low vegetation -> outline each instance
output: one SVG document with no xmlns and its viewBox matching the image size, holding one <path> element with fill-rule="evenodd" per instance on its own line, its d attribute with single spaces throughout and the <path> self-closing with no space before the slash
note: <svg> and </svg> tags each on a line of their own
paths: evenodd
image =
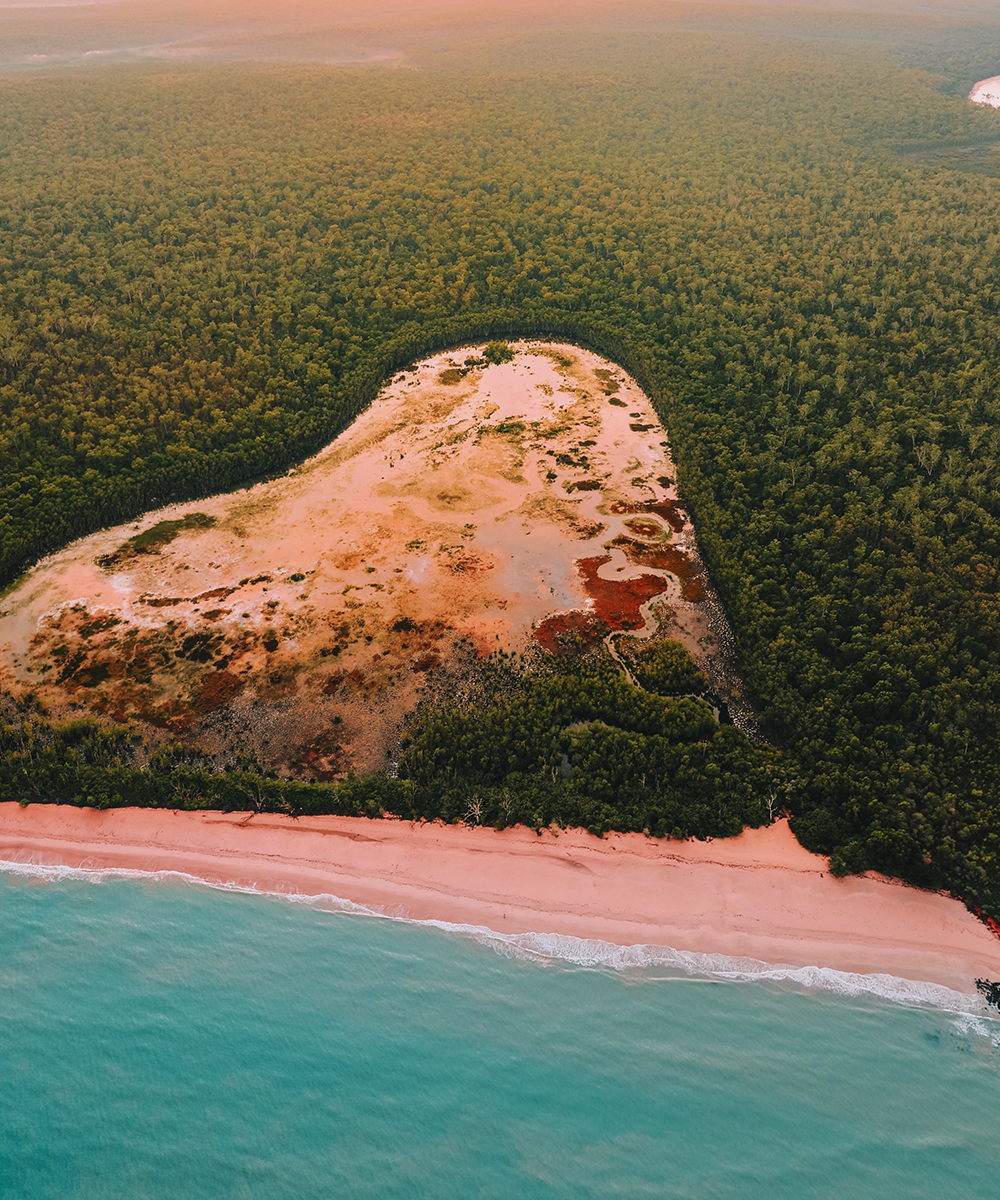
<svg viewBox="0 0 1000 1200">
<path fill-rule="evenodd" d="M 429 706 L 417 714 L 407 737 L 398 778 L 377 774 L 339 784 L 310 784 L 266 775 L 253 759 L 228 772 L 212 772 L 202 753 L 180 743 L 149 749 L 134 729 L 80 721 L 55 727 L 26 713 L 0 728 L 0 800 L 67 801 L 104 808 L 127 805 L 380 816 L 387 812 L 410 818 L 458 820 L 502 828 L 510 824 L 581 826 L 598 835 L 615 828 L 676 837 L 733 836 L 745 826 L 767 824 L 781 808 L 786 790 L 780 758 L 772 749 L 753 745 L 739 729 L 717 723 L 711 704 L 688 690 L 706 691 L 706 682 L 679 643 L 660 642 L 634 655 L 646 687 L 634 686 L 606 657 L 537 658 L 530 670 L 502 658 L 490 660 L 477 672 L 477 700 L 464 706 Z"/>
</svg>

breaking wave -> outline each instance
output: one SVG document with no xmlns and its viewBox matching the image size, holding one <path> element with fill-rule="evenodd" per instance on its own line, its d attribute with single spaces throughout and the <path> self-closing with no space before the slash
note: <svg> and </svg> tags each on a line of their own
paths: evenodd
<svg viewBox="0 0 1000 1200">
<path fill-rule="evenodd" d="M 735 982 L 771 982 L 853 998 L 872 998 L 902 1005 L 934 1008 L 958 1017 L 963 1031 L 983 1034 L 1000 1046 L 1000 1014 L 994 1014 L 980 994 L 963 992 L 932 982 L 912 980 L 882 973 L 855 973 L 817 966 L 796 967 L 740 957 L 680 950 L 660 945 L 624 945 L 554 933 L 504 933 L 482 926 L 410 918 L 404 912 L 358 904 L 330 894 L 306 895 L 296 892 L 261 889 L 241 883 L 212 881 L 181 871 L 145 871 L 129 868 L 94 868 L 0 860 L 0 872 L 51 882 L 70 880 L 99 883 L 111 879 L 176 882 L 303 904 L 322 911 L 384 919 L 440 930 L 446 934 L 468 938 L 506 957 L 548 966 L 563 963 L 584 968 L 605 970 L 648 978 L 653 970 L 671 972 L 653 977 L 659 981 L 696 980 Z"/>
</svg>

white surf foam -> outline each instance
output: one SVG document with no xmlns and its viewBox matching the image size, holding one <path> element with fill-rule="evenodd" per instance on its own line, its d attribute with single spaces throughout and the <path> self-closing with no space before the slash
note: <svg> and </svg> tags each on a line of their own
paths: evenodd
<svg viewBox="0 0 1000 1200">
<path fill-rule="evenodd" d="M 642 944 L 627 946 L 557 934 L 505 934 L 482 927 L 450 925 L 444 922 L 426 921 L 421 923 L 452 932 L 464 934 L 510 957 L 542 961 L 561 961 L 584 967 L 609 969 L 619 972 L 648 972 L 650 968 L 674 970 L 687 977 L 742 982 L 777 982 L 797 985 L 806 990 L 821 990 L 853 998 L 870 997 L 913 1006 L 929 1007 L 990 1021 L 990 1008 L 977 993 L 966 993 L 931 982 L 911 980 L 882 973 L 864 974 L 841 971 L 826 967 L 773 964 L 749 958 L 677 950 L 666 946 Z"/>
<path fill-rule="evenodd" d="M 310 895 L 259 888 L 241 883 L 209 880 L 184 872 L 167 870 L 150 872 L 136 869 L 38 864 L 30 861 L 0 860 L 0 871 L 50 882 L 73 880 L 98 883 L 110 879 L 175 882 L 299 903 L 324 911 L 385 919 L 436 929 L 448 934 L 470 938 L 504 956 L 541 965 L 563 963 L 649 978 L 651 969 L 667 970 L 677 975 L 652 977 L 680 981 L 774 982 L 854 998 L 872 998 L 912 1007 L 930 1007 L 959 1018 L 960 1032 L 982 1034 L 1000 1048 L 1000 1018 L 978 993 L 966 993 L 938 984 L 879 973 L 852 973 L 819 966 L 796 967 L 748 958 L 679 950 L 657 944 L 624 945 L 554 933 L 505 933 L 482 926 L 410 918 L 403 912 L 362 905 L 331 894 Z"/>
</svg>

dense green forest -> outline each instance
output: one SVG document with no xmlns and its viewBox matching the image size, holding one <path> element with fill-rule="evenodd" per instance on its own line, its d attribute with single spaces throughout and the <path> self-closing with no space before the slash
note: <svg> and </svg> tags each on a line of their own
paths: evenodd
<svg viewBox="0 0 1000 1200">
<path fill-rule="evenodd" d="M 781 797 L 800 839 L 845 871 L 872 868 L 956 891 L 1000 915 L 1000 390 L 1000 183 L 988 175 L 928 166 L 902 153 L 915 147 L 1000 142 L 1000 116 L 955 96 L 955 78 L 916 70 L 882 46 L 750 36 L 746 33 L 594 36 L 483 52 L 472 65 L 396 71 L 305 66 L 146 66 L 0 77 L 0 463 L 0 573 L 9 582 L 39 555 L 80 534 L 169 500 L 200 495 L 283 468 L 327 441 L 371 399 L 389 370 L 427 351 L 479 336 L 551 332 L 595 348 L 634 372 L 669 425 L 684 497 L 739 641 L 749 683 L 781 750 Z M 30 799 L 35 746 L 44 745 L 66 795 L 91 796 L 107 756 L 78 750 L 122 735 L 85 729 L 46 735 L 37 714 L 6 718 L 4 785 Z M 500 699 L 469 716 L 431 719 L 413 744 L 409 779 L 346 785 L 340 811 L 405 806 L 452 741 L 459 775 L 465 737 L 507 721 Z M 545 817 L 554 746 L 539 746 L 480 780 L 489 806 L 502 775 L 537 776 L 530 819 Z M 668 744 L 621 748 L 621 769 L 632 782 L 644 755 L 674 773 L 692 769 L 683 732 Z M 750 820 L 751 792 L 772 768 L 747 754 L 745 784 L 730 786 L 733 815 Z M 707 737 L 721 773 L 736 773 L 739 759 L 724 728 Z M 698 828 L 668 804 L 651 823 L 657 833 Z M 607 827 L 597 794 L 579 799 L 584 823 Z M 559 705 L 543 680 L 524 680 L 534 706 Z M 652 819 L 637 809 L 609 819 L 640 828 Z M 128 797 L 148 785 L 126 773 Z"/>
<path fill-rule="evenodd" d="M 708 684 L 678 642 L 653 642 L 633 652 L 631 666 L 636 682 L 632 684 L 611 661 L 552 663 L 526 674 L 506 663 L 491 663 L 483 681 L 482 693 L 472 705 L 431 708 L 418 714 L 402 756 L 399 775 L 411 785 L 410 809 L 414 815 L 504 827 L 518 822 L 539 829 L 551 824 L 581 826 L 598 835 L 613 829 L 681 838 L 734 836 L 747 825 L 767 825 L 781 809 L 785 780 L 779 757 L 770 747 L 756 746 L 732 724 L 720 724 L 705 697 Z"/>
</svg>

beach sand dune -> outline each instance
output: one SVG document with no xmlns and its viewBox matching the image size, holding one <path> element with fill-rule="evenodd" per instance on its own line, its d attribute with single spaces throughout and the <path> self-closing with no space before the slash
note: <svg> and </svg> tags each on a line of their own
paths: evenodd
<svg viewBox="0 0 1000 1200">
<path fill-rule="evenodd" d="M 410 918 L 480 926 L 507 933 L 555 933 L 625 945 L 648 945 L 859 973 L 883 973 L 972 992 L 976 977 L 1000 978 L 1000 941 L 956 900 L 875 875 L 837 879 L 828 873 L 826 860 L 801 848 L 785 821 L 723 841 L 661 841 L 634 834 L 612 834 L 600 839 L 579 830 L 533 832 L 522 827 L 503 830 L 388 820 L 122 809 L 102 811 L 65 806 L 0 804 L 0 860 L 45 864 L 183 872 L 205 880 L 310 896 L 329 895 Z"/>
</svg>

